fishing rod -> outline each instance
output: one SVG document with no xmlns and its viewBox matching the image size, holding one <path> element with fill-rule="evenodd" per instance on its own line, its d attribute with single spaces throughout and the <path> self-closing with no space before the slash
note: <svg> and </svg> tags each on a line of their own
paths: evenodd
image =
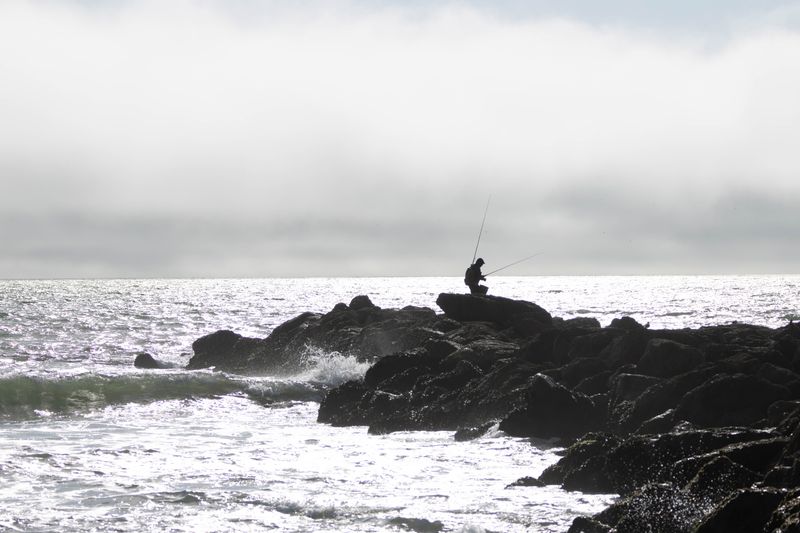
<svg viewBox="0 0 800 533">
<path fill-rule="evenodd" d="M 510 267 L 538 256 L 545 252 L 539 252 L 509 264 L 484 275 L 484 276 L 488 276 L 496 273 Z"/>
<path fill-rule="evenodd" d="M 486 217 L 488 213 L 489 204 L 491 199 L 491 194 L 488 199 L 479 233 L 474 253 L 473 258 L 471 264 L 474 264 L 477 256 L 477 253 L 485 223 Z"/>
</svg>

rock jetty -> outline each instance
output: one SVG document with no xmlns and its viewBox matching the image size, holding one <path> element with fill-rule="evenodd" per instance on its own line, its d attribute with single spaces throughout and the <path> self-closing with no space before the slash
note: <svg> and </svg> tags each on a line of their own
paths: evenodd
<svg viewBox="0 0 800 533">
<path fill-rule="evenodd" d="M 534 303 L 491 296 L 441 294 L 436 301 L 442 312 L 425 308 L 381 309 L 363 295 L 324 314 L 305 313 L 277 327 L 267 339 L 246 338 L 230 331 L 220 331 L 196 340 L 188 369 L 212 367 L 235 373 L 291 372 L 298 353 L 311 347 L 348 353 L 373 364 L 362 378 L 331 389 L 320 404 L 318 421 L 335 425 L 366 425 L 372 434 L 403 430 L 453 430 L 457 440 L 475 438 L 496 424 L 509 435 L 556 439 L 565 447 L 563 458 L 535 479 L 508 480 L 510 485 L 524 488 L 554 483 L 568 490 L 620 494 L 618 501 L 596 516 L 575 518 L 569 533 L 628 532 L 800 532 L 800 325 L 771 328 L 737 323 L 693 329 L 652 330 L 629 317 L 619 317 L 603 328 L 595 318 L 560 319 Z"/>
</svg>

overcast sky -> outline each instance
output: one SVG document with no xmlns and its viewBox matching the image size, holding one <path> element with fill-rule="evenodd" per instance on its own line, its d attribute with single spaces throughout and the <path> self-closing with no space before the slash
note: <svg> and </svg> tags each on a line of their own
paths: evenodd
<svg viewBox="0 0 800 533">
<path fill-rule="evenodd" d="M 591 0 L 474 2 L 326 1 L 4 1 L 0 3 L 0 278 L 57 277 L 213 277 L 461 275 L 471 259 L 488 196 L 492 196 L 480 251 L 488 271 L 538 251 L 542 256 L 506 271 L 509 275 L 570 274 L 799 273 L 800 257 L 800 1 L 759 0 L 693 1 Z"/>
</svg>

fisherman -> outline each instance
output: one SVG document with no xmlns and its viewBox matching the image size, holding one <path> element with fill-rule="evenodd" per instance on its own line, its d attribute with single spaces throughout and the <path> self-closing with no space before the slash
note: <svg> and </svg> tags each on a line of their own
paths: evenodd
<svg viewBox="0 0 800 533">
<path fill-rule="evenodd" d="M 480 281 L 485 281 L 486 277 L 481 272 L 481 268 L 484 264 L 484 260 L 482 258 L 478 258 L 475 263 L 469 266 L 465 273 L 464 283 L 470 288 L 471 295 L 486 295 L 488 291 L 488 287 L 484 285 L 479 285 Z"/>
</svg>

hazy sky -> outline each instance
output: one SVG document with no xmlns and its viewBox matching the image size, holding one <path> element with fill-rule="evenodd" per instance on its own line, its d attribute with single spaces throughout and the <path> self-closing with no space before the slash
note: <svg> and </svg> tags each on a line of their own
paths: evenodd
<svg viewBox="0 0 800 533">
<path fill-rule="evenodd" d="M 800 268 L 800 1 L 693 1 L 591 0 L 474 2 L 325 1 L 4 1 L 0 2 L 0 277 L 175 277 L 192 276 L 461 275 L 471 259 L 488 196 L 492 198 L 480 249 L 488 271 L 540 250 L 543 254 L 507 274 L 798 273 Z"/>
</svg>

